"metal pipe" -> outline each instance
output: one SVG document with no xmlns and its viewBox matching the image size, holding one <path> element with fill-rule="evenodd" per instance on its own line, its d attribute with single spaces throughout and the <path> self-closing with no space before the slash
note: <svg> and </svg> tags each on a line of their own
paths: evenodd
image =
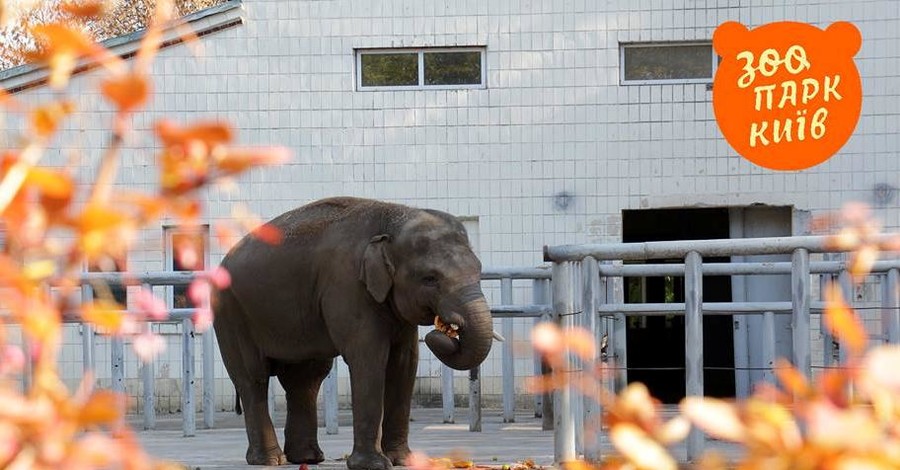
<svg viewBox="0 0 900 470">
<path fill-rule="evenodd" d="M 549 280 L 536 279 L 532 281 L 532 302 L 536 305 L 542 305 L 547 303 L 545 292 L 545 283 L 549 284 Z M 534 393 L 534 418 L 541 418 L 543 415 L 543 404 L 544 394 L 540 393 Z M 534 361 L 534 370 L 533 374 L 536 378 L 543 374 L 542 369 L 542 361 L 540 355 L 533 351 Z M 544 319 L 535 317 L 532 324 L 535 325 Z"/>
<path fill-rule="evenodd" d="M 145 430 L 150 430 L 155 429 L 156 416 L 155 415 L 155 381 L 154 364 L 155 358 L 146 358 L 146 361 L 142 363 L 143 399 L 143 425 Z M 145 285 L 141 287 L 146 290 L 152 290 L 152 286 Z M 152 329 L 152 324 L 147 323 L 146 327 L 148 331 Z"/>
<path fill-rule="evenodd" d="M 702 306 L 704 311 L 704 315 L 731 315 L 736 313 L 749 315 L 760 314 L 766 311 L 771 311 L 777 314 L 785 314 L 793 312 L 793 303 L 785 301 L 774 301 L 770 302 L 704 302 Z M 612 304 L 598 306 L 599 315 L 623 314 L 627 316 L 642 315 L 682 315 L 686 307 L 684 303 L 642 303 L 638 304 Z M 826 307 L 824 302 L 811 303 L 810 309 L 814 311 L 821 311 Z"/>
<path fill-rule="evenodd" d="M 627 322 L 626 315 L 620 312 L 616 312 L 613 317 L 613 332 L 612 339 L 613 343 L 610 348 L 613 352 L 612 356 L 614 364 L 617 368 L 613 389 L 617 393 L 625 389 L 628 383 L 628 374 L 627 369 L 628 365 L 627 352 Z M 611 282 L 607 282 L 607 300 L 616 304 L 625 305 L 624 279 L 620 277 L 612 278 Z"/>
<path fill-rule="evenodd" d="M 820 328 L 819 328 L 823 341 L 823 364 L 826 368 L 834 365 L 836 352 L 834 337 L 829 329 L 825 327 L 823 321 L 820 320 Z M 827 290 L 833 281 L 831 274 L 824 274 L 819 277 L 820 283 L 820 297 L 824 304 L 825 297 Z"/>
<path fill-rule="evenodd" d="M 125 393 L 125 367 L 124 360 L 125 350 L 124 341 L 121 337 L 115 336 L 110 336 L 110 349 L 111 361 L 110 365 L 111 373 L 111 389 L 120 393 Z"/>
<path fill-rule="evenodd" d="M 323 392 L 325 405 L 324 416 L 326 434 L 331 435 L 335 435 L 339 432 L 338 409 L 338 385 L 337 376 L 339 363 L 336 357 L 332 362 L 332 366 L 324 381 L 324 387 Z"/>
<path fill-rule="evenodd" d="M 885 333 L 885 342 L 894 345 L 900 344 L 900 302 L 898 286 L 900 283 L 900 269 L 890 269 L 885 277 L 885 294 L 882 301 L 884 308 L 882 313 Z"/>
<path fill-rule="evenodd" d="M 453 369 L 444 364 L 441 364 L 442 394 L 443 423 L 451 424 L 455 422 L 454 383 L 453 385 Z"/>
<path fill-rule="evenodd" d="M 764 381 L 774 385 L 775 382 L 774 369 L 776 357 L 776 345 L 775 338 L 776 334 L 775 329 L 775 316 L 774 312 L 769 311 L 763 313 L 762 332 L 762 359 L 763 363 L 768 369 L 763 372 Z"/>
<path fill-rule="evenodd" d="M 853 285 L 852 276 L 848 270 L 842 270 L 838 276 L 838 280 L 844 300 L 848 306 L 852 308 L 854 304 Z M 848 360 L 848 353 L 849 353 L 847 345 L 843 342 L 839 342 L 839 361 L 840 365 L 846 365 Z"/>
<path fill-rule="evenodd" d="M 206 429 L 212 429 L 215 425 L 215 343 L 214 330 L 211 326 L 202 335 L 202 354 L 203 394 L 202 401 L 204 425 Z"/>
<path fill-rule="evenodd" d="M 785 237 L 705 240 L 596 244 L 549 246 L 544 246 L 544 262 L 554 262 L 580 260 L 588 256 L 592 256 L 599 260 L 640 260 L 664 258 L 684 258 L 690 251 L 695 251 L 703 257 L 746 255 L 765 255 L 788 254 L 799 248 L 812 252 L 841 252 L 847 250 L 833 242 L 832 238 L 825 236 L 793 236 Z M 891 241 L 892 235 L 883 234 L 875 237 L 874 243 L 884 243 Z"/>
<path fill-rule="evenodd" d="M 551 275 L 551 271 L 546 267 L 529 268 L 513 267 L 487 267 L 482 270 L 481 277 L 482 280 L 501 280 L 505 278 L 514 279 L 550 279 Z"/>
<path fill-rule="evenodd" d="M 807 377 L 811 377 L 811 351 L 810 328 L 810 287 L 809 250 L 805 248 L 796 248 L 792 254 L 792 271 L 791 275 L 792 291 L 792 343 L 793 347 L 792 356 L 794 366 Z"/>
<path fill-rule="evenodd" d="M 571 388 L 568 384 L 555 389 L 553 398 L 554 410 L 554 462 L 559 465 L 573 461 L 577 458 L 575 444 L 575 425 L 572 407 Z M 574 282 L 574 271 L 577 263 L 568 261 L 553 264 L 553 302 L 555 319 L 560 323 L 564 331 L 572 328 L 577 311 L 575 307 Z M 562 371 L 567 374 L 571 373 L 571 362 L 570 358 L 566 365 L 568 370 Z"/>
<path fill-rule="evenodd" d="M 600 377 L 591 376 L 589 379 L 594 387 L 583 398 L 583 405 L 584 409 L 582 434 L 583 438 L 584 458 L 589 461 L 598 462 L 602 459 L 602 407 L 599 400 L 601 391 Z M 596 312 L 601 294 L 601 284 L 598 263 L 593 257 L 588 257 L 583 262 L 583 301 L 582 326 L 591 332 L 599 351 L 600 340 L 601 336 L 598 325 L 600 319 L 592 312 Z M 590 366 L 595 365 L 596 357 L 591 361 Z"/>
<path fill-rule="evenodd" d="M 88 371 L 96 372 L 95 355 L 95 337 L 93 329 L 89 323 L 81 323 L 82 338 L 83 374 L 85 377 Z M 82 304 L 85 304 L 91 300 L 93 296 L 93 290 L 91 284 L 83 284 L 81 290 L 82 300 Z M 96 383 L 96 374 L 93 381 Z"/>
<path fill-rule="evenodd" d="M 783 261 L 781 262 L 744 262 L 722 263 L 704 263 L 704 273 L 709 276 L 716 275 L 761 275 L 790 274 L 792 267 L 791 262 Z M 684 276 L 684 264 L 633 264 L 617 265 L 605 264 L 600 267 L 601 276 L 647 277 L 654 276 Z M 810 261 L 810 272 L 814 274 L 837 273 L 846 268 L 846 263 L 841 261 Z M 873 266 L 871 272 L 877 273 L 900 267 L 900 260 L 879 260 Z M 740 258 L 739 255 L 732 258 Z"/>
<path fill-rule="evenodd" d="M 513 334 L 513 318 L 504 318 L 502 321 L 502 333 L 505 339 L 502 345 L 502 393 L 503 413 L 502 415 L 504 423 L 511 423 L 515 422 L 515 379 L 514 356 L 513 345 L 514 341 Z M 512 305 L 513 301 L 513 291 L 512 278 L 501 278 L 501 305 Z"/>
<path fill-rule="evenodd" d="M 192 321 L 186 318 L 182 322 L 182 397 L 181 401 L 183 418 L 182 423 L 183 433 L 184 437 L 190 437 L 194 436 L 196 432 L 195 415 L 195 407 L 193 389 L 195 379 L 194 368 L 195 355 L 194 340 L 194 329 Z"/>
<path fill-rule="evenodd" d="M 267 402 L 267 407 L 270 418 L 274 421 L 274 417 L 276 409 L 276 395 L 275 391 L 276 385 L 275 381 L 271 377 L 268 379 Z"/>
<path fill-rule="evenodd" d="M 476 367 L 469 370 L 469 406 L 470 410 L 469 417 L 469 432 L 482 432 L 482 426 L 481 411 L 482 413 L 481 398 L 480 367 Z"/>
<path fill-rule="evenodd" d="M 685 360 L 686 392 L 687 396 L 703 397 L 704 392 L 703 361 L 703 312 L 702 308 L 703 284 L 702 258 L 698 252 L 692 250 L 685 258 L 686 271 L 684 289 L 686 310 L 685 323 Z M 689 462 L 697 462 L 704 450 L 705 441 L 702 431 L 692 427 L 687 439 L 687 458 Z"/>
</svg>

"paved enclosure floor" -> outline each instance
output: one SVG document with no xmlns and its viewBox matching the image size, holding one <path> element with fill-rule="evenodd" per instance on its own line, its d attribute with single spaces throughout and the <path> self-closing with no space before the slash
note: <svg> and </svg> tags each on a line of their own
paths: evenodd
<svg viewBox="0 0 900 470">
<path fill-rule="evenodd" d="M 455 424 L 443 424 L 440 409 L 413 409 L 410 430 L 410 445 L 413 450 L 423 451 L 434 457 L 447 456 L 452 450 L 460 450 L 477 464 L 494 465 L 510 464 L 526 459 L 533 459 L 538 465 L 550 465 L 553 460 L 553 431 L 541 431 L 541 418 L 533 418 L 533 413 L 518 413 L 515 423 L 503 423 L 500 410 L 484 410 L 481 433 L 469 433 L 467 409 L 457 409 Z M 268 467 L 247 466 L 244 459 L 247 442 L 242 418 L 231 413 L 218 413 L 215 429 L 198 429 L 195 437 L 183 438 L 180 416 L 159 417 L 156 431 L 138 431 L 139 437 L 147 451 L 155 457 L 182 463 L 192 469 L 260 469 Z M 340 427 L 338 435 L 326 435 L 324 428 L 319 428 L 319 441 L 327 460 L 317 467 L 324 469 L 346 469 L 343 459 L 352 449 L 352 431 L 349 412 L 342 411 L 339 421 Z M 719 443 L 709 443 L 719 451 L 733 456 L 737 450 Z M 682 461 L 686 458 L 683 444 L 673 449 L 673 454 Z M 283 428 L 284 414 L 279 412 L 275 417 L 276 427 Z M 135 429 L 142 429 L 138 416 L 132 422 Z M 283 444 L 283 429 L 278 429 L 279 442 Z M 298 465 L 289 464 L 279 468 L 294 468 Z M 202 418 L 198 415 L 198 428 L 202 426 Z M 605 453 L 611 450 L 606 442 Z"/>
</svg>

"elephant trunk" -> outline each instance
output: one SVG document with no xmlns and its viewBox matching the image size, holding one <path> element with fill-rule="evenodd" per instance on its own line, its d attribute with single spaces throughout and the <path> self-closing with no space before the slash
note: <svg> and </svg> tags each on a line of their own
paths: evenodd
<svg viewBox="0 0 900 470">
<path fill-rule="evenodd" d="M 443 331 L 435 330 L 428 333 L 425 338 L 425 342 L 438 359 L 449 367 L 458 370 L 468 370 L 478 366 L 486 357 L 490 350 L 493 338 L 493 325 L 489 307 L 477 283 L 463 288 L 439 305 L 439 316 L 442 322 L 458 326 L 458 330 L 453 330 L 458 334 L 458 338 L 453 338 Z"/>
</svg>

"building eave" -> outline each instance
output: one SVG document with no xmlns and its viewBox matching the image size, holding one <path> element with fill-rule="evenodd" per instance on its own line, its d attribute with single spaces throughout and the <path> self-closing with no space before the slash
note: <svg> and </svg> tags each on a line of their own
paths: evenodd
<svg viewBox="0 0 900 470">
<path fill-rule="evenodd" d="M 221 4 L 192 13 L 180 19 L 180 24 L 186 24 L 199 37 L 243 24 L 243 0 L 229 0 Z M 16 93 L 31 88 L 42 86 L 48 81 L 49 70 L 45 63 L 39 64 L 26 64 L 0 71 L 0 88 L 10 93 Z M 104 40 L 100 44 L 113 53 L 123 58 L 129 58 L 135 55 L 139 49 L 141 41 L 146 34 L 146 28 L 128 34 Z M 176 27 L 171 27 L 164 31 L 161 49 L 183 43 L 184 39 Z M 97 64 L 90 61 L 82 61 L 76 68 L 72 75 L 93 69 Z"/>
</svg>

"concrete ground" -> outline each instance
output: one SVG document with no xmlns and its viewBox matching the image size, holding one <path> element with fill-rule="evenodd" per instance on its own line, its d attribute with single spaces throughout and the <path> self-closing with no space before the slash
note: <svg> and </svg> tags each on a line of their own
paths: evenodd
<svg viewBox="0 0 900 470">
<path fill-rule="evenodd" d="M 422 451 L 433 457 L 446 456 L 454 451 L 461 451 L 478 465 L 501 466 L 532 458 L 537 465 L 550 465 L 553 461 L 553 431 L 541 431 L 541 418 L 533 418 L 533 413 L 518 413 L 515 423 L 503 423 L 500 410 L 487 410 L 483 412 L 481 433 L 468 432 L 468 409 L 456 409 L 456 424 L 443 424 L 441 409 L 413 409 L 410 430 L 410 445 L 412 449 Z M 244 458 L 247 442 L 242 418 L 231 413 L 217 413 L 215 429 L 198 429 L 195 437 L 183 437 L 180 416 L 158 417 L 157 429 L 152 431 L 140 431 L 138 435 L 146 450 L 154 457 L 182 463 L 190 469 L 260 469 L 268 467 L 253 467 L 246 465 Z M 327 459 L 318 469 L 346 469 L 343 459 L 352 449 L 352 431 L 349 412 L 341 410 L 340 426 L 338 435 L 327 435 L 322 427 L 319 431 L 319 441 Z M 708 445 L 727 455 L 735 455 L 737 450 L 719 443 L 712 443 Z M 678 460 L 685 460 L 685 450 L 683 444 L 671 450 Z M 280 413 L 275 416 L 276 428 L 283 428 L 284 414 Z M 142 429 L 138 417 L 132 423 L 135 429 Z M 278 429 L 279 440 L 283 444 L 283 429 Z M 612 450 L 606 442 L 604 451 L 608 453 Z M 280 468 L 292 468 L 298 466 L 290 464 Z M 203 426 L 198 414 L 198 428 Z"/>
</svg>

